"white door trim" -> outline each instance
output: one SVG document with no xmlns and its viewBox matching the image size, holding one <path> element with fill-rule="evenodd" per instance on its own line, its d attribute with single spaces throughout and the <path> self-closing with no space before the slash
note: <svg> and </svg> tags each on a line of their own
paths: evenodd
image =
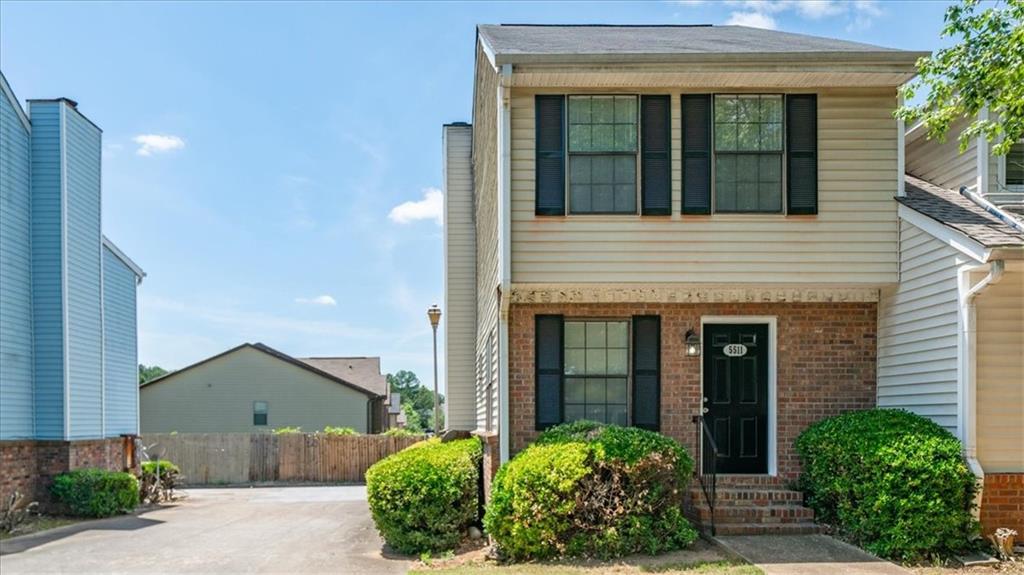
<svg viewBox="0 0 1024 575">
<path fill-rule="evenodd" d="M 769 340 L 768 363 L 768 459 L 767 463 L 768 475 L 773 477 L 778 475 L 777 460 L 777 316 L 728 316 L 701 316 L 700 332 L 702 340 L 701 353 L 704 354 L 704 325 L 709 324 L 766 324 L 768 328 Z M 703 399 L 704 387 L 704 360 L 702 356 L 700 360 L 700 392 Z"/>
</svg>

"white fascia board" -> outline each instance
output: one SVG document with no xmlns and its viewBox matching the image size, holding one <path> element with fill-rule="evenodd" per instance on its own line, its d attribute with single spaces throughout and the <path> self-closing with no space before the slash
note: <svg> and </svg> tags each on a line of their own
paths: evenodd
<svg viewBox="0 0 1024 575">
<path fill-rule="evenodd" d="M 132 271 L 137 277 L 140 284 L 146 273 L 132 260 L 125 254 L 108 238 L 104 235 L 102 239 L 103 246 L 106 248 Z"/>
<path fill-rule="evenodd" d="M 4 75 L 0 72 L 0 90 L 8 99 L 14 108 L 23 126 L 27 132 L 31 132 L 31 124 L 29 119 L 7 81 Z"/>
<path fill-rule="evenodd" d="M 984 263 L 988 261 L 991 255 L 991 249 L 986 247 L 962 233 L 902 204 L 898 206 L 898 216 L 902 219 L 926 232 L 938 240 L 979 262 Z"/>
</svg>

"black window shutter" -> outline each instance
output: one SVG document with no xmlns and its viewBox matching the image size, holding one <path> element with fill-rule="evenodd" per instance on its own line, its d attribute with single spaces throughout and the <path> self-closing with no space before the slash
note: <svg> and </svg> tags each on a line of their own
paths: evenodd
<svg viewBox="0 0 1024 575">
<path fill-rule="evenodd" d="M 635 427 L 656 431 L 660 428 L 660 316 L 634 316 L 633 321 L 633 409 L 632 420 Z"/>
<path fill-rule="evenodd" d="M 681 98 L 682 124 L 683 181 L 682 214 L 711 214 L 711 134 L 712 100 L 710 94 L 683 94 Z"/>
<path fill-rule="evenodd" d="M 565 141 L 564 134 L 565 112 L 565 97 L 561 95 L 537 95 L 535 101 L 536 108 L 535 112 L 536 116 L 535 169 L 536 173 L 535 190 L 535 214 L 540 215 L 565 215 Z"/>
<path fill-rule="evenodd" d="M 641 96 L 641 173 L 642 215 L 671 215 L 671 176 L 670 153 L 671 142 L 670 107 L 670 96 L 664 95 Z"/>
<path fill-rule="evenodd" d="M 536 429 L 543 430 L 562 421 L 563 342 L 563 317 L 559 315 L 536 315 L 535 320 L 535 359 L 536 377 L 535 381 Z"/>
<path fill-rule="evenodd" d="M 797 215 L 812 215 L 818 213 L 817 200 L 818 185 L 817 168 L 817 127 L 816 94 L 788 95 L 786 99 L 787 165 L 787 213 Z"/>
</svg>

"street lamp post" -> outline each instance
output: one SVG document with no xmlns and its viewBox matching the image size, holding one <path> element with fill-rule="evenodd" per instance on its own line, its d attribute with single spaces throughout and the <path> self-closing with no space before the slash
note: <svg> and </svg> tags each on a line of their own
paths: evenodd
<svg viewBox="0 0 1024 575">
<path fill-rule="evenodd" d="M 438 305 L 434 304 L 428 309 L 427 314 L 431 324 L 433 332 L 433 357 L 434 379 L 434 407 L 434 422 L 433 426 L 435 435 L 439 433 L 439 405 L 438 382 L 437 345 L 437 330 L 442 313 Z"/>
</svg>

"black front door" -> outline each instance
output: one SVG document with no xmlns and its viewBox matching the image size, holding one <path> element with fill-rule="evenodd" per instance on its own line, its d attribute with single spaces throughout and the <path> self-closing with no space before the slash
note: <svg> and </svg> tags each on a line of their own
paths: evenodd
<svg viewBox="0 0 1024 575">
<path fill-rule="evenodd" d="M 703 335 L 703 386 L 705 417 L 719 450 L 717 473 L 767 474 L 768 426 L 768 326 L 764 324 L 706 324 Z"/>
</svg>

